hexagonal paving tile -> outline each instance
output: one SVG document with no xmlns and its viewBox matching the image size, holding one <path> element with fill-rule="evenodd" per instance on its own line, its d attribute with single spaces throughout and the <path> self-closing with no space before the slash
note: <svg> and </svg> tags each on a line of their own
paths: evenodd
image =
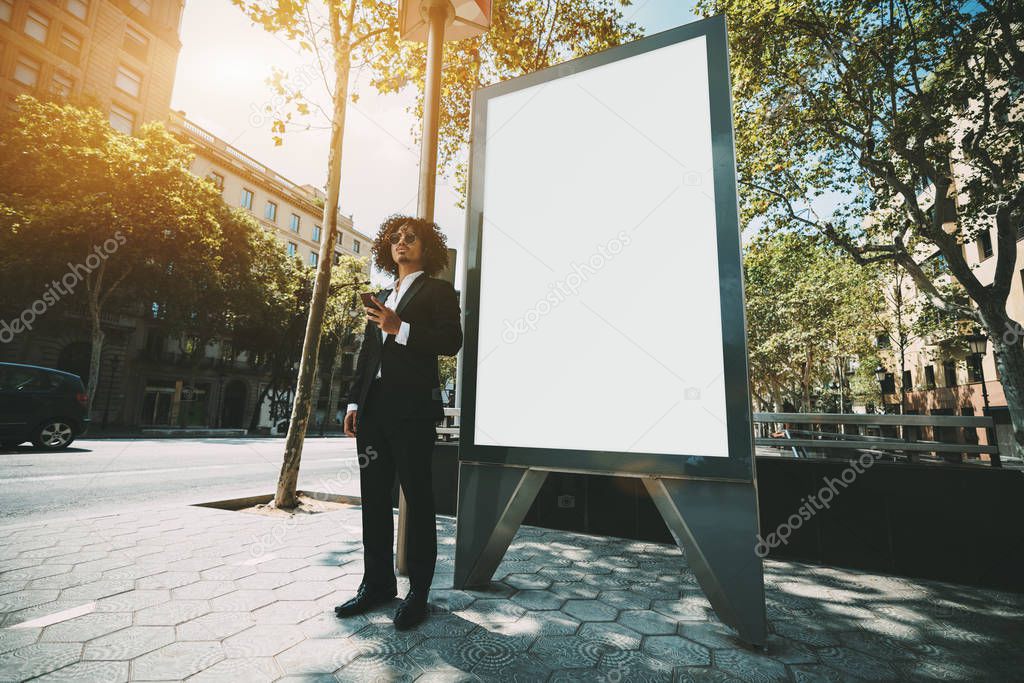
<svg viewBox="0 0 1024 683">
<path fill-rule="evenodd" d="M 212 612 L 183 623 L 176 626 L 177 639 L 184 641 L 202 641 L 221 640 L 246 629 L 256 623 L 250 612 Z"/>
<path fill-rule="evenodd" d="M 619 610 L 603 602 L 593 599 L 588 600 L 570 599 L 562 606 L 561 611 L 572 617 L 584 621 L 614 621 L 618 615 Z"/>
<path fill-rule="evenodd" d="M 211 599 L 209 603 L 211 610 L 221 612 L 252 611 L 273 603 L 278 599 L 276 595 L 272 590 L 258 589 L 242 589 L 230 592 Z"/>
<path fill-rule="evenodd" d="M 675 635 L 657 635 L 645 637 L 640 648 L 647 654 L 654 658 L 665 662 L 673 666 L 703 666 L 711 663 L 711 654 L 708 649 L 698 644 Z"/>
<path fill-rule="evenodd" d="M 40 637 L 41 642 L 85 642 L 119 630 L 131 626 L 133 616 L 129 613 L 90 613 L 45 627 Z"/>
<path fill-rule="evenodd" d="M 290 675 L 325 673 L 332 674 L 348 664 L 360 655 L 369 652 L 372 648 L 368 645 L 352 639 L 317 638 L 304 640 L 274 657 L 281 669 Z"/>
<path fill-rule="evenodd" d="M 565 603 L 566 599 L 558 596 L 545 590 L 521 590 L 509 599 L 520 606 L 532 610 L 557 610 Z"/>
<path fill-rule="evenodd" d="M 537 640 L 529 650 L 555 669 L 562 669 L 585 668 L 594 666 L 602 655 L 612 649 L 598 641 L 582 639 L 575 636 L 548 636 Z"/>
<path fill-rule="evenodd" d="M 333 592 L 336 589 L 330 583 L 324 582 L 304 580 L 300 580 L 272 590 L 276 600 L 307 600 L 314 601 Z"/>
<path fill-rule="evenodd" d="M 273 658 L 254 658 L 244 659 L 225 659 L 201 671 L 188 679 L 189 683 L 223 683 L 237 681 L 244 681 L 248 683 L 269 683 L 278 679 L 283 674 Z"/>
<path fill-rule="evenodd" d="M 145 680 L 174 679 L 183 679 L 210 667 L 226 658 L 219 642 L 196 641 L 194 642 L 176 642 L 134 659 L 132 663 L 132 678 Z"/>
<path fill-rule="evenodd" d="M 163 625 L 172 626 L 186 622 L 209 612 L 210 608 L 208 602 L 204 600 L 175 600 L 136 611 L 135 616 L 135 623 L 139 625 Z"/>
<path fill-rule="evenodd" d="M 37 643 L 23 646 L 0 655 L 0 670 L 5 680 L 26 680 L 61 668 L 77 661 L 81 652 L 81 645 L 76 643 Z"/>
<path fill-rule="evenodd" d="M 128 660 L 157 649 L 173 642 L 175 637 L 174 628 L 169 626 L 132 626 L 92 640 L 85 645 L 82 658 L 86 660 Z"/>
<path fill-rule="evenodd" d="M 129 661 L 81 661 L 69 665 L 33 680 L 55 683 L 62 681 L 74 682 L 87 681 L 102 681 L 106 683 L 120 683 L 129 679 Z"/>
<path fill-rule="evenodd" d="M 131 612 L 166 603 L 170 598 L 170 591 L 166 589 L 138 589 L 131 591 L 96 600 L 96 612 Z"/>
<path fill-rule="evenodd" d="M 304 640 L 307 635 L 297 626 L 277 624 L 257 624 L 241 632 L 228 638 L 223 641 L 223 648 L 226 656 L 230 658 L 265 657 L 271 657 Z"/>
<path fill-rule="evenodd" d="M 503 599 L 482 598 L 475 601 L 467 608 L 453 612 L 457 617 L 477 623 L 482 621 L 505 622 L 515 621 L 525 614 L 526 610 Z"/>
<path fill-rule="evenodd" d="M 677 622 L 673 619 L 653 610 L 622 610 L 616 621 L 640 633 L 647 635 L 664 635 L 676 633 Z"/>
<path fill-rule="evenodd" d="M 172 599 L 208 600 L 236 590 L 234 583 L 229 580 L 202 580 L 186 585 L 171 589 L 171 595 Z"/>
<path fill-rule="evenodd" d="M 320 613 L 322 608 L 315 602 L 311 601 L 277 601 L 254 611 L 253 615 L 258 623 L 285 624 L 297 624 L 310 618 Z"/>
<path fill-rule="evenodd" d="M 411 681 L 417 679 L 424 671 L 419 665 L 405 654 L 368 654 L 358 657 L 335 673 L 337 680 L 343 682 L 362 683 L 366 681 Z"/>
<path fill-rule="evenodd" d="M 619 623 L 605 622 L 592 622 L 583 624 L 578 631 L 579 637 L 605 644 L 611 649 L 628 650 L 639 648 L 643 635 Z"/>
<path fill-rule="evenodd" d="M 672 681 L 673 670 L 672 666 L 662 661 L 653 658 L 637 650 L 613 650 L 602 655 L 595 669 L 597 680 L 624 682 L 641 682 Z"/>
</svg>

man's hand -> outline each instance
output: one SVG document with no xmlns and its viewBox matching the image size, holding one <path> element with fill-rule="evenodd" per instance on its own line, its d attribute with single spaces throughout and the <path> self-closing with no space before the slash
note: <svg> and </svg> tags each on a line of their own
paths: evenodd
<svg viewBox="0 0 1024 683">
<path fill-rule="evenodd" d="M 377 309 L 366 308 L 368 318 L 373 322 L 377 324 L 382 331 L 387 334 L 395 335 L 399 332 L 402 321 L 394 310 L 378 302 L 374 302 L 378 305 Z"/>
<path fill-rule="evenodd" d="M 356 437 L 357 417 L 357 411 L 350 411 L 345 415 L 343 428 L 345 434 L 351 437 Z"/>
</svg>

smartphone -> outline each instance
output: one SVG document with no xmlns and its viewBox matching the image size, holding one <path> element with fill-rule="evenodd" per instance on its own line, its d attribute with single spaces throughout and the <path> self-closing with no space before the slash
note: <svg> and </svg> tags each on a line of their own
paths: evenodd
<svg viewBox="0 0 1024 683">
<path fill-rule="evenodd" d="M 379 308 L 379 304 L 373 294 L 374 293 L 364 292 L 360 294 L 360 296 L 365 307 L 373 309 Z"/>
</svg>

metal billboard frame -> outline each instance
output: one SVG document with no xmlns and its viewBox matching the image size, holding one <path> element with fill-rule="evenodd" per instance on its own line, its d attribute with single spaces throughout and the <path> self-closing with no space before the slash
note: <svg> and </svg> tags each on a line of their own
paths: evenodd
<svg viewBox="0 0 1024 683">
<path fill-rule="evenodd" d="M 472 101 L 472 128 L 466 234 L 466 265 L 460 444 L 460 463 L 455 580 L 457 588 L 488 583 L 549 471 L 640 477 L 719 616 L 751 644 L 763 645 L 766 635 L 762 563 L 754 551 L 758 533 L 752 411 L 750 395 L 726 22 L 721 14 L 477 90 Z M 474 443 L 483 224 L 484 175 L 488 99 L 703 36 L 706 42 L 723 355 L 728 457 L 480 445 Z"/>
</svg>

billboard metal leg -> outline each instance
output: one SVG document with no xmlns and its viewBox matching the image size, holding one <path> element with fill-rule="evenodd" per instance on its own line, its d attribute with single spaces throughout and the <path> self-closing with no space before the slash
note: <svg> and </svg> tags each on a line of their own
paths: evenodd
<svg viewBox="0 0 1024 683">
<path fill-rule="evenodd" d="M 643 482 L 676 541 L 685 554 L 687 561 L 713 608 L 723 622 L 735 629 L 744 641 L 763 648 L 766 640 L 767 628 L 762 559 L 754 552 L 759 531 L 756 492 L 753 484 L 685 479 L 645 477 Z"/>
<path fill-rule="evenodd" d="M 530 507 L 547 476 L 547 472 L 528 468 L 460 462 L 459 467 L 454 587 L 461 588 L 485 585 L 489 583 Z"/>
</svg>

